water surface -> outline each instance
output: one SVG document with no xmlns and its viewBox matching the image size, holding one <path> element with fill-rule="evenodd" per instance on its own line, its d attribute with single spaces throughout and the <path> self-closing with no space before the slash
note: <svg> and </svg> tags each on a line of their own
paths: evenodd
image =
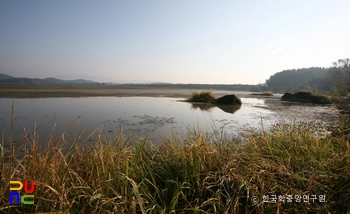
<svg viewBox="0 0 350 214">
<path fill-rule="evenodd" d="M 221 107 L 193 104 L 185 102 L 180 102 L 180 98 L 154 97 L 85 97 L 83 98 L 48 98 L 18 99 L 0 98 L 0 127 L 5 136 L 10 135 L 13 119 L 13 134 L 14 138 L 23 136 L 24 130 L 31 132 L 36 126 L 36 131 L 42 139 L 48 138 L 51 131 L 56 135 L 64 133 L 68 136 L 77 136 L 83 130 L 83 137 L 97 129 L 106 136 L 113 137 L 120 133 L 121 127 L 126 136 L 135 136 L 139 138 L 148 138 L 159 139 L 158 136 L 167 137 L 174 135 L 185 135 L 188 130 L 194 127 L 199 130 L 212 132 L 219 129 L 224 131 L 229 138 L 248 128 L 258 129 L 262 127 L 261 121 L 267 127 L 282 119 L 293 120 L 300 112 L 301 119 L 306 117 L 301 114 L 311 115 L 307 113 L 313 111 L 319 114 L 328 112 L 330 107 L 326 106 L 305 105 L 301 104 L 292 106 L 287 103 L 280 102 L 278 98 L 263 98 L 241 97 L 243 105 L 232 107 Z M 12 101 L 14 101 L 14 116 L 12 119 Z M 67 130 L 65 129 L 74 121 L 73 125 Z M 308 118 L 314 121 L 315 118 Z"/>
</svg>

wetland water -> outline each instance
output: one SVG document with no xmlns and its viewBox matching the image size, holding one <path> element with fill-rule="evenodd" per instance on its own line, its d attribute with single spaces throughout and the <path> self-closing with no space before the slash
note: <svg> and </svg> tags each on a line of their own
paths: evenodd
<svg viewBox="0 0 350 214">
<path fill-rule="evenodd" d="M 165 138 L 174 135 L 184 136 L 188 130 L 194 128 L 213 133 L 213 131 L 219 129 L 224 131 L 228 138 L 234 136 L 247 129 L 262 129 L 261 120 L 267 129 L 277 122 L 284 121 L 289 123 L 301 120 L 307 123 L 314 123 L 319 120 L 328 123 L 333 123 L 338 115 L 334 107 L 303 104 L 294 104 L 279 101 L 280 97 L 266 98 L 249 97 L 244 91 L 240 96 L 243 104 L 239 107 L 220 107 L 204 105 L 198 105 L 180 101 L 185 98 L 151 97 L 94 97 L 72 98 L 42 98 L 20 99 L 0 98 L 0 129 L 5 137 L 10 135 L 12 124 L 12 101 L 14 101 L 13 134 L 14 139 L 22 137 L 25 129 L 28 134 L 35 129 L 41 139 L 47 139 L 54 125 L 54 135 L 65 133 L 66 138 L 77 136 L 83 128 L 83 138 L 98 128 L 105 136 L 113 138 L 120 133 L 120 126 L 126 136 L 134 136 L 138 138 L 146 138 L 147 136 L 155 142 L 159 142 L 159 135 Z M 65 130 L 74 120 L 73 125 L 65 132 Z"/>
</svg>

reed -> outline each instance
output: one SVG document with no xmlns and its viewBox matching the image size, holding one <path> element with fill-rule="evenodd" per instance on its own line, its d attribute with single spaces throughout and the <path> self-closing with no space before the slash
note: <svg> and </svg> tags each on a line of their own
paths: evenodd
<svg viewBox="0 0 350 214">
<path fill-rule="evenodd" d="M 194 128 L 189 130 L 186 137 L 176 136 L 161 139 L 161 145 L 154 145 L 148 138 L 132 141 L 121 133 L 110 139 L 97 130 L 90 134 L 97 140 L 93 143 L 81 137 L 83 133 L 72 139 L 67 139 L 66 132 L 54 138 L 52 133 L 44 150 L 39 145 L 43 143 L 34 132 L 25 134 L 19 142 L 13 143 L 3 133 L 0 148 L 1 183 L 0 188 L 0 213 L 24 213 L 47 212 L 80 213 L 282 213 L 345 213 L 350 211 L 350 148 L 348 135 L 329 136 L 322 139 L 314 137 L 311 130 L 300 128 L 296 123 L 292 128 L 269 131 L 251 131 L 241 138 L 227 140 L 219 131 L 212 135 Z M 35 205 L 9 205 L 9 180 L 35 180 Z M 285 202 L 267 203 L 262 201 L 263 197 L 269 195 L 326 195 L 326 202 Z M 254 197 L 258 197 L 257 203 L 253 203 Z"/>
<path fill-rule="evenodd" d="M 210 103 L 215 103 L 216 99 L 214 95 L 211 91 L 203 91 L 199 93 L 197 92 L 192 93 L 191 97 L 186 101 L 191 102 Z"/>
</svg>

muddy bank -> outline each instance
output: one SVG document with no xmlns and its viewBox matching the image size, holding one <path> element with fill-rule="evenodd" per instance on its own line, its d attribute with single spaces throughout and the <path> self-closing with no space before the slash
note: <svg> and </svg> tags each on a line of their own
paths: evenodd
<svg viewBox="0 0 350 214">
<path fill-rule="evenodd" d="M 137 96 L 160 97 L 178 97 L 184 98 L 190 96 L 195 90 L 184 89 L 158 88 L 144 87 L 146 88 L 137 87 L 109 86 L 56 86 L 58 85 L 50 86 L 29 86 L 25 85 L 15 86 L 8 86 L 0 85 L 0 98 L 38 98 L 61 97 L 116 97 Z"/>
<path fill-rule="evenodd" d="M 276 113 L 268 118 L 272 123 L 270 127 L 272 131 L 273 130 L 284 129 L 289 129 L 296 125 L 300 127 L 309 128 L 313 131 L 316 136 L 323 137 L 333 132 L 339 126 L 342 116 L 335 105 L 321 105 L 308 103 L 288 102 L 281 102 L 277 100 L 265 100 L 266 108 Z"/>
<path fill-rule="evenodd" d="M 192 93 L 204 90 L 212 90 L 212 88 L 194 89 L 186 89 L 165 87 L 165 88 L 147 86 L 143 87 L 139 86 L 135 87 L 119 85 L 113 86 L 94 86 L 80 85 L 78 86 L 68 85 L 7 85 L 0 85 L 0 98 L 40 98 L 73 97 L 131 97 L 135 96 L 154 97 L 166 97 L 185 98 L 189 98 Z M 221 96 L 229 94 L 236 94 L 239 98 L 246 97 L 255 97 L 248 91 L 222 90 L 213 90 L 213 91 L 217 96 Z M 274 94 L 273 98 L 281 99 L 282 94 Z"/>
</svg>

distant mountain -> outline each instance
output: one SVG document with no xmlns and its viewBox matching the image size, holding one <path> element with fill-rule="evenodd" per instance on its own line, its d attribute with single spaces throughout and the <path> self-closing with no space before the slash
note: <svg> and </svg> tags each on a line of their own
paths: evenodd
<svg viewBox="0 0 350 214">
<path fill-rule="evenodd" d="M 163 82 L 153 82 L 148 84 L 155 85 L 170 85 L 173 83 Z M 146 84 L 147 84 L 147 83 L 146 82 Z"/>
<path fill-rule="evenodd" d="M 94 81 L 81 79 L 76 79 L 74 80 L 65 80 L 65 82 L 67 82 L 69 84 L 94 84 L 99 83 Z"/>
<path fill-rule="evenodd" d="M 71 80 L 63 80 L 54 78 L 50 77 L 52 78 L 47 78 L 43 79 L 43 83 L 46 84 L 95 84 L 98 83 L 93 81 L 81 79 Z"/>
<path fill-rule="evenodd" d="M 74 74 L 65 75 L 61 75 L 53 76 L 55 78 L 63 80 L 82 80 L 80 79 L 87 80 L 91 80 L 93 81 L 102 83 L 102 82 L 106 83 L 109 82 L 113 82 L 117 81 L 110 77 L 106 77 L 97 75 L 92 75 L 76 74 L 72 73 Z"/>
<path fill-rule="evenodd" d="M 15 77 L 12 77 L 12 76 L 1 73 L 0 74 L 0 80 L 3 79 L 10 79 Z"/>
<path fill-rule="evenodd" d="M 73 85 L 90 84 L 100 84 L 100 83 L 88 80 L 81 79 L 71 80 L 64 80 L 53 78 L 52 77 L 43 79 L 35 78 L 17 78 L 4 74 L 0 73 L 0 84 L 12 84 L 39 85 L 62 85 L 69 84 Z"/>
</svg>

